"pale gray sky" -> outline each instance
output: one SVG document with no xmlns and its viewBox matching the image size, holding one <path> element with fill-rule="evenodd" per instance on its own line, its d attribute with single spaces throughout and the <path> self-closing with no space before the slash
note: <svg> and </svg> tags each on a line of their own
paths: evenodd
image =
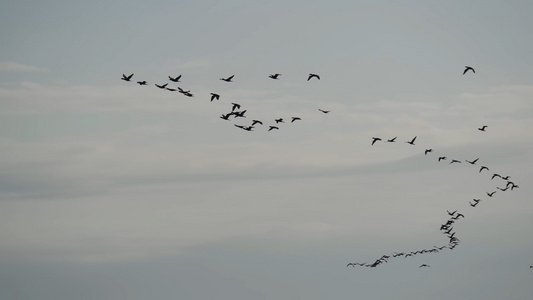
<svg viewBox="0 0 533 300">
<path fill-rule="evenodd" d="M 533 178 L 533 81 L 533 41 L 529 38 L 533 3 L 526 1 L 268 1 L 262 4 L 249 1 L 3 1 L 0 5 L 0 224 L 0 299 L 338 299 L 354 297 L 365 299 L 528 299 L 532 293 L 533 206 L 529 184 Z M 456 249 L 410 258 L 398 258 L 376 268 L 346 268 L 348 262 L 372 262 L 385 254 L 429 248 L 448 242 L 438 229 L 448 218 L 446 210 L 458 210 L 467 216 L 453 227 L 461 243 Z M 521 188 L 485 196 L 507 182 L 490 178 L 494 172 L 509 176 Z M 219 115 L 229 112 L 234 101 L 247 110 L 246 119 L 220 120 Z M 166 84 L 192 90 L 193 98 L 157 89 L 153 84 Z M 254 118 L 265 122 L 248 133 L 232 125 L 249 125 Z M 148 80 L 148 87 L 122 81 L 120 76 L 133 73 L 132 81 Z M 397 136 L 397 143 L 371 143 L 373 137 L 387 139 Z M 266 131 L 280 117 L 287 121 L 276 131 Z M 467 203 L 475 197 L 483 200 L 475 209 Z M 309 73 L 320 74 L 321 80 L 306 81 Z M 221 94 L 221 100 L 210 102 L 210 92 Z M 234 82 L 226 83 L 218 79 L 235 74 Z M 461 75 L 466 64 L 477 71 Z M 282 73 L 278 81 L 267 78 L 272 73 Z M 179 85 L 167 79 L 182 74 Z M 490 167 L 490 172 L 478 173 L 481 164 Z M 303 120 L 290 124 L 291 116 L 298 116 Z M 415 146 L 404 143 L 417 135 Z M 464 162 L 480 158 L 475 167 Z M 438 156 L 448 156 L 447 162 L 437 162 Z M 453 159 L 461 160 L 462 164 L 448 164 Z M 486 133 L 476 129 L 488 124 Z M 432 268 L 418 268 L 423 262 Z M 322 115 L 318 109 L 332 110 Z"/>
</svg>

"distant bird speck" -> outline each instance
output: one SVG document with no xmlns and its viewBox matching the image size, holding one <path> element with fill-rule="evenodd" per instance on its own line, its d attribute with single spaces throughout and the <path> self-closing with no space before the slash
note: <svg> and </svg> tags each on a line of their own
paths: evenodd
<svg viewBox="0 0 533 300">
<path fill-rule="evenodd" d="M 474 73 L 475 73 L 475 71 L 472 67 L 466 66 L 465 67 L 465 71 L 464 69 L 463 75 L 467 73 L 466 72 L 470 70 Z"/>
</svg>

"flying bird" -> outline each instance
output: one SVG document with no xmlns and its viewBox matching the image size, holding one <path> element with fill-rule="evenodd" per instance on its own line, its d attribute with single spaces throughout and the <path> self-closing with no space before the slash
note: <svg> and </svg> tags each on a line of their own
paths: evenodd
<svg viewBox="0 0 533 300">
<path fill-rule="evenodd" d="M 461 163 L 461 161 L 453 159 L 452 160 L 450 163 L 450 164 L 455 163 Z"/>
<path fill-rule="evenodd" d="M 494 191 L 490 193 L 488 192 L 486 192 L 489 197 L 491 197 L 495 194 L 493 193 L 496 193 L 496 191 Z"/>
<path fill-rule="evenodd" d="M 251 127 L 252 126 L 253 126 L 257 124 L 259 124 L 263 125 L 264 124 L 260 121 L 258 120 L 253 120 L 252 123 Z"/>
<path fill-rule="evenodd" d="M 492 181 L 495 177 L 499 177 L 502 178 L 502 176 L 496 173 L 495 172 L 491 178 Z"/>
<path fill-rule="evenodd" d="M 291 123 L 292 123 L 297 120 L 301 120 L 301 118 L 297 117 L 292 117 Z"/>
<path fill-rule="evenodd" d="M 416 135 L 411 141 L 407 141 L 405 142 L 412 145 L 416 145 L 414 143 L 417 137 Z"/>
<path fill-rule="evenodd" d="M 220 78 L 220 80 L 228 82 L 232 82 L 232 80 L 235 75 L 233 75 L 227 78 Z"/>
<path fill-rule="evenodd" d="M 375 145 L 373 144 L 377 141 L 381 141 L 383 139 L 374 137 L 372 138 L 373 140 L 371 145 Z"/>
<path fill-rule="evenodd" d="M 326 114 L 330 112 L 330 111 L 323 110 L 321 109 L 317 109 L 320 111 Z"/>
<path fill-rule="evenodd" d="M 466 160 L 465 161 L 473 165 L 477 162 L 479 158 L 476 158 L 476 159 L 472 161 Z"/>
<path fill-rule="evenodd" d="M 162 85 L 155 84 L 158 88 L 163 89 L 165 89 L 168 84 L 169 83 Z"/>
<path fill-rule="evenodd" d="M 138 81 L 137 83 L 140 85 L 147 85 L 147 82 L 145 81 Z"/>
<path fill-rule="evenodd" d="M 479 173 L 485 169 L 486 169 L 488 172 L 489 168 L 485 166 L 481 166 L 480 171 L 479 169 Z"/>
<path fill-rule="evenodd" d="M 441 160 L 445 160 L 448 158 L 444 156 L 442 156 L 438 158 L 439 163 Z"/>
<path fill-rule="evenodd" d="M 270 73 L 269 78 L 274 79 L 278 79 L 278 76 L 282 75 L 280 74 L 276 74 L 278 73 L 274 74 L 271 74 Z"/>
<path fill-rule="evenodd" d="M 240 109 L 241 106 L 240 105 L 236 103 L 232 103 L 233 107 L 232 108 L 232 112 L 236 109 Z"/>
<path fill-rule="evenodd" d="M 274 129 L 280 129 L 278 127 L 274 126 L 269 126 L 268 132 L 269 131 L 270 131 Z"/>
<path fill-rule="evenodd" d="M 456 210 L 452 212 L 448 211 L 447 211 L 450 216 L 452 216 L 458 211 Z"/>
<path fill-rule="evenodd" d="M 482 131 L 486 131 L 485 130 L 488 126 L 487 125 L 483 125 L 480 129 L 479 127 L 478 130 Z"/>
<path fill-rule="evenodd" d="M 213 99 L 219 100 L 220 97 L 221 96 L 215 93 L 210 93 L 211 95 L 211 101 L 215 100 Z"/>
<path fill-rule="evenodd" d="M 280 123 L 284 123 L 283 119 L 281 118 L 277 119 L 275 119 L 276 124 Z"/>
<path fill-rule="evenodd" d="M 124 74 L 122 74 L 122 76 L 121 80 L 127 81 L 131 81 L 130 80 L 134 74 L 132 73 L 131 75 L 127 76 Z"/>
<path fill-rule="evenodd" d="M 225 120 L 229 120 L 229 116 L 232 114 L 230 113 L 226 114 L 222 114 L 220 117 L 220 118 Z"/>
<path fill-rule="evenodd" d="M 434 150 L 432 149 L 426 149 L 425 151 L 425 155 L 426 155 Z"/>
<path fill-rule="evenodd" d="M 465 71 L 464 69 L 463 75 L 467 73 L 466 72 L 470 70 L 474 73 L 475 73 L 475 71 L 472 67 L 466 66 L 465 67 Z"/>
<path fill-rule="evenodd" d="M 174 78 L 173 78 L 170 76 L 168 76 L 169 80 L 173 81 L 174 82 L 180 82 L 181 75 L 178 76 Z"/>
<path fill-rule="evenodd" d="M 422 266 L 421 264 L 419 268 L 424 267 L 430 267 L 430 266 L 426 264 L 422 264 Z"/>
<path fill-rule="evenodd" d="M 315 77 L 319 80 L 320 80 L 320 76 L 319 75 L 310 73 L 307 80 L 308 82 L 311 78 Z"/>
<path fill-rule="evenodd" d="M 388 142 L 395 142 L 395 141 L 397 137 L 395 137 L 393 138 L 386 141 Z"/>
<path fill-rule="evenodd" d="M 176 91 L 176 89 L 170 88 L 166 88 L 166 90 L 171 91 Z"/>
</svg>

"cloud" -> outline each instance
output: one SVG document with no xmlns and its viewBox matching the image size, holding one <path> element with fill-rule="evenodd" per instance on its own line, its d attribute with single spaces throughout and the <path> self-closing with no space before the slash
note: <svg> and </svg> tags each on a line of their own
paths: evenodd
<svg viewBox="0 0 533 300">
<path fill-rule="evenodd" d="M 48 70 L 46 69 L 33 66 L 25 65 L 14 62 L 0 62 L 0 70 L 10 72 L 47 72 Z"/>
</svg>

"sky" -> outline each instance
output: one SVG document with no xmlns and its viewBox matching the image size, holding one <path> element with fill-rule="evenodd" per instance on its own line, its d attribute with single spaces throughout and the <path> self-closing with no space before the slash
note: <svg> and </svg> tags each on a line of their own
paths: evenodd
<svg viewBox="0 0 533 300">
<path fill-rule="evenodd" d="M 531 1 L 264 1 L 47 1 L 1 1 L 0 6 L 0 241 L 0 299 L 292 299 L 528 299 L 533 292 L 533 239 L 533 205 L 528 183 L 533 179 L 533 80 Z M 440 252 L 393 258 L 375 268 L 346 266 L 350 263 L 372 263 L 383 256 L 445 246 L 449 240 L 439 229 L 454 209 L 465 215 L 452 226 L 460 245 Z M 247 118 L 219 118 L 230 111 L 233 103 L 239 103 Z M 192 91 L 193 97 L 157 88 L 155 84 Z M 520 187 L 501 192 L 507 181 L 495 176 L 496 172 Z M 249 126 L 254 119 L 263 121 L 249 132 L 233 125 Z M 284 118 L 278 130 L 267 131 L 277 118 Z M 134 74 L 130 83 L 121 79 L 122 75 Z M 218 80 L 234 74 L 233 83 Z M 218 93 L 221 99 L 210 101 L 210 93 Z M 268 74 L 281 73 L 278 80 L 269 79 Z M 177 84 L 167 78 L 183 75 Z M 482 199 L 475 208 L 468 204 L 475 199 Z M 462 75 L 466 65 L 476 70 Z M 309 73 L 321 75 L 308 81 Z M 383 139 L 372 145 L 373 136 Z M 385 141 L 397 137 L 395 144 Z"/>
</svg>

